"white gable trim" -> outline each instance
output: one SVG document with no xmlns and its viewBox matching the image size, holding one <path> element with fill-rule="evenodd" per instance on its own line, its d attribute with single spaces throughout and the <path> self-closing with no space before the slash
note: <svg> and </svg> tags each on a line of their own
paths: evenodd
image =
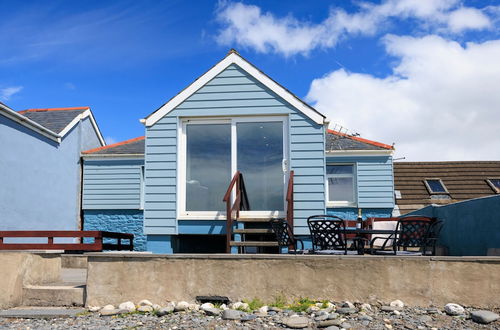
<svg viewBox="0 0 500 330">
<path fill-rule="evenodd" d="M 215 77 L 225 69 L 232 64 L 236 64 L 249 74 L 305 115 L 318 124 L 324 124 L 326 118 L 322 115 L 300 100 L 294 95 L 274 81 L 235 52 L 231 52 L 225 58 L 196 80 L 190 85 L 149 116 L 141 120 L 147 126 L 151 126 L 173 110 L 189 97 Z"/>
<path fill-rule="evenodd" d="M 6 106 L 0 103 L 0 110 L 2 110 L 0 113 L 11 120 L 38 133 L 56 142 L 61 143 L 61 136 L 58 134 L 29 119 Z"/>
<path fill-rule="evenodd" d="M 90 117 L 89 118 L 94 129 L 102 146 L 105 146 L 106 144 L 99 129 L 90 109 L 89 107 L 88 109 L 79 115 L 74 118 L 60 133 L 60 136 L 63 137 L 77 124 L 82 120 L 88 117 Z"/>
</svg>

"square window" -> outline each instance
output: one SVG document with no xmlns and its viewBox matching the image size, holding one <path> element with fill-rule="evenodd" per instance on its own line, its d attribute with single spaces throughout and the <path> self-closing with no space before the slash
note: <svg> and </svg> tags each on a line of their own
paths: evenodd
<svg viewBox="0 0 500 330">
<path fill-rule="evenodd" d="M 328 202 L 336 206 L 353 206 L 356 201 L 356 195 L 354 171 L 354 165 L 327 165 L 326 174 L 327 172 L 328 196 Z"/>
<path fill-rule="evenodd" d="M 486 181 L 495 192 L 495 193 L 499 194 L 500 192 L 500 178 L 488 178 Z"/>
<path fill-rule="evenodd" d="M 424 182 L 429 192 L 429 193 L 434 194 L 449 194 L 449 193 L 441 180 L 442 179 L 425 179 Z"/>
</svg>

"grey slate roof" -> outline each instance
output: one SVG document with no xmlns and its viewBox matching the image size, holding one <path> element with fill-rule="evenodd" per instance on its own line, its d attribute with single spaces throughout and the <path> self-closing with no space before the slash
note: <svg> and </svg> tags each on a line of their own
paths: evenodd
<svg viewBox="0 0 500 330">
<path fill-rule="evenodd" d="M 89 109 L 87 108 L 76 108 L 69 110 L 53 110 L 33 109 L 21 111 L 19 113 L 31 120 L 54 132 L 58 134 L 62 132 L 67 125 L 79 115 Z"/>
<path fill-rule="evenodd" d="M 143 155 L 145 151 L 145 138 L 143 137 L 136 138 L 117 143 L 94 149 L 88 150 L 81 153 L 87 155 L 113 155 L 134 154 Z"/>
<path fill-rule="evenodd" d="M 351 150 L 390 150 L 393 148 L 387 145 L 357 137 L 336 133 L 333 131 L 329 130 L 326 135 L 325 148 L 326 151 Z"/>
</svg>

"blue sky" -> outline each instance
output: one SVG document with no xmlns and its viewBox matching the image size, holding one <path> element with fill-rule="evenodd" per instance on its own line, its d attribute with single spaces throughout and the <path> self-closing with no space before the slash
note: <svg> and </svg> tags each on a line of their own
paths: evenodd
<svg viewBox="0 0 500 330">
<path fill-rule="evenodd" d="M 144 127 L 138 121 L 156 109 L 222 58 L 232 46 L 267 74 L 326 114 L 331 121 L 365 137 L 396 145 L 398 156 L 409 160 L 500 159 L 497 136 L 500 104 L 500 1 L 417 0 L 357 1 L 195 1 L 0 1 L 3 15 L 0 25 L 0 100 L 14 109 L 81 106 L 91 106 L 103 134 L 110 143 L 144 135 Z"/>
</svg>

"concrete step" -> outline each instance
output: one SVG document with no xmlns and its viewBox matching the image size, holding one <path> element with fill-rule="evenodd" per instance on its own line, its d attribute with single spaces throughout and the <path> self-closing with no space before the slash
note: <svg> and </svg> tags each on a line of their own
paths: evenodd
<svg viewBox="0 0 500 330">
<path fill-rule="evenodd" d="M 237 229 L 233 230 L 233 233 L 242 234 L 271 234 L 273 233 L 272 229 L 262 229 L 258 228 L 256 229 Z"/>
<path fill-rule="evenodd" d="M 41 308 L 36 306 L 28 306 L 24 307 L 18 307 L 6 310 L 0 310 L 0 318 L 23 318 L 28 319 L 41 318 L 45 319 L 56 318 L 60 318 L 75 317 L 82 313 L 86 312 L 86 308 L 71 308 L 49 307 L 45 307 Z"/>
<path fill-rule="evenodd" d="M 23 287 L 22 303 L 26 306 L 85 306 L 85 295 L 86 285 L 58 284 L 53 284 L 51 285 L 27 285 Z"/>
<path fill-rule="evenodd" d="M 269 247 L 278 246 L 278 242 L 272 241 L 231 241 L 230 244 L 230 246 L 239 246 L 258 247 Z"/>
<path fill-rule="evenodd" d="M 79 268 L 61 268 L 61 283 L 77 285 L 86 285 L 87 269 Z"/>
</svg>

